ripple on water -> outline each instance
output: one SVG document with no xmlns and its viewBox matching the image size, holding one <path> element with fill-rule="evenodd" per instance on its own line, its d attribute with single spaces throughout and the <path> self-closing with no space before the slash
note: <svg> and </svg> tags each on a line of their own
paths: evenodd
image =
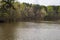
<svg viewBox="0 0 60 40">
<path fill-rule="evenodd" d="M 7 39 L 9 39 L 9 40 L 60 40 L 60 25 L 59 24 L 48 24 L 48 23 L 32 23 L 32 22 L 21 22 L 17 24 L 16 22 L 15 24 L 2 24 L 0 25 L 0 37 L 1 39 L 0 40 L 3 40 L 3 34 L 5 35 L 4 37 L 6 38 L 6 36 L 7 36 Z M 11 34 L 11 36 L 9 35 L 9 37 L 8 37 L 8 35 L 5 35 L 5 34 Z M 5 34 L 3 32 L 5 31 Z M 12 39 L 9 39 L 9 38 L 12 38 Z M 5 39 L 5 40 L 7 40 Z"/>
</svg>

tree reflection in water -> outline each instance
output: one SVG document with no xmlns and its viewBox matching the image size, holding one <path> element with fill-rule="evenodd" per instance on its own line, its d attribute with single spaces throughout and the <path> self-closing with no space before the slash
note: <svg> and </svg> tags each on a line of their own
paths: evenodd
<svg viewBox="0 0 60 40">
<path fill-rule="evenodd" d="M 17 25 L 17 23 L 0 23 L 0 40 L 14 40 L 14 30 Z"/>
</svg>

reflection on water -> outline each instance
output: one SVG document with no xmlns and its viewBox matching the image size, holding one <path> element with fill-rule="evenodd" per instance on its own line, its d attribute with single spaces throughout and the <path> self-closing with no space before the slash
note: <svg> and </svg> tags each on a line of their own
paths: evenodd
<svg viewBox="0 0 60 40">
<path fill-rule="evenodd" d="M 0 23 L 0 40 L 14 40 L 14 29 L 17 24 L 15 23 Z"/>
<path fill-rule="evenodd" d="M 0 40 L 60 40 L 59 36 L 60 38 L 60 25 L 58 24 L 51 24 L 43 23 L 39 23 L 25 22 L 21 22 L 17 23 L 1 23 L 0 26 Z"/>
</svg>

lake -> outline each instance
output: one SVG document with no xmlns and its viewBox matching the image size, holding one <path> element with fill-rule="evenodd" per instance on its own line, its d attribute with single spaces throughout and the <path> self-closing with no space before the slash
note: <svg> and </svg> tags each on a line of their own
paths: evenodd
<svg viewBox="0 0 60 40">
<path fill-rule="evenodd" d="M 0 23 L 0 40 L 60 40 L 60 24 L 46 23 L 41 23 L 27 22 L 20 22 L 16 23 Z"/>
</svg>

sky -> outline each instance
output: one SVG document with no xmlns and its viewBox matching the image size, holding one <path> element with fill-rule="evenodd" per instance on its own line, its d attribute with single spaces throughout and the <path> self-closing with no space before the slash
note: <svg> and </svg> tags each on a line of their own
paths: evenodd
<svg viewBox="0 0 60 40">
<path fill-rule="evenodd" d="M 56 6 L 60 5 L 60 0 L 17 0 L 21 3 L 26 2 L 27 3 L 36 4 L 48 6 L 49 5 L 54 5 Z"/>
</svg>

